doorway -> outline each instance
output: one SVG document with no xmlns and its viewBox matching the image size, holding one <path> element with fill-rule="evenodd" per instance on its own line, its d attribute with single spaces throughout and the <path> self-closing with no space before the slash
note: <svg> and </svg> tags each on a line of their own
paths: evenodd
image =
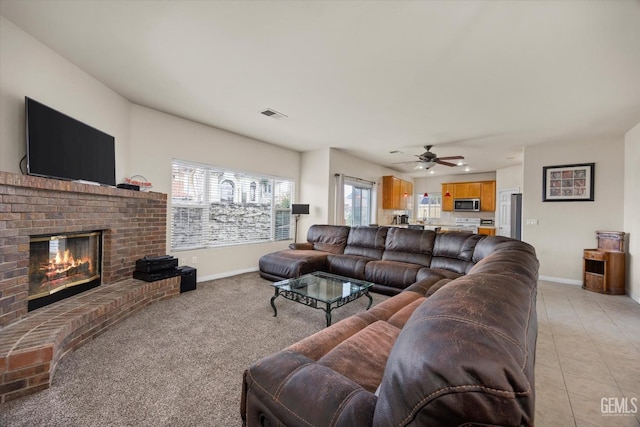
<svg viewBox="0 0 640 427">
<path fill-rule="evenodd" d="M 511 235 L 511 195 L 520 192 L 519 188 L 511 188 L 509 189 L 502 189 L 498 191 L 498 211 L 496 220 L 497 226 L 496 234 L 501 236 L 510 237 Z"/>
</svg>

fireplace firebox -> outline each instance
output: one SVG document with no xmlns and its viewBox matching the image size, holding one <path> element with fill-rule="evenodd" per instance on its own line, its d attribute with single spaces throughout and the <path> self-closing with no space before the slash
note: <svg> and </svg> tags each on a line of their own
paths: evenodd
<svg viewBox="0 0 640 427">
<path fill-rule="evenodd" d="M 101 285 L 101 263 L 102 231 L 90 232 L 60 235 L 32 236 L 30 241 L 28 309 L 30 311 Z"/>
</svg>

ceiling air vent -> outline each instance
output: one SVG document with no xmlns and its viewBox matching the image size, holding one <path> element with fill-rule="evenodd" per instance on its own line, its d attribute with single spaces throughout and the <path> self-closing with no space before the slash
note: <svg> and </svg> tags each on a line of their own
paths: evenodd
<svg viewBox="0 0 640 427">
<path fill-rule="evenodd" d="M 287 118 L 288 116 L 270 108 L 263 109 L 265 110 L 260 111 L 260 114 L 276 119 Z"/>
</svg>

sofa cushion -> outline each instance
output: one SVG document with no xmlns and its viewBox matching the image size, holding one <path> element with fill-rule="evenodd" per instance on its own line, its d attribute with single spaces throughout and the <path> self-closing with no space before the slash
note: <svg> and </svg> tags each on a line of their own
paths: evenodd
<svg viewBox="0 0 640 427">
<path fill-rule="evenodd" d="M 388 319 L 388 323 L 400 329 L 402 329 L 410 317 L 417 307 L 421 305 L 426 299 L 425 297 L 420 297 L 399 310 L 392 316 Z"/>
<path fill-rule="evenodd" d="M 302 275 L 317 271 L 326 271 L 326 259 L 329 254 L 325 252 L 313 250 L 284 250 L 263 255 L 259 260 L 259 267 L 261 276 L 266 279 L 271 280 L 282 280 L 288 278 L 298 277 Z"/>
<path fill-rule="evenodd" d="M 380 384 L 389 353 L 400 332 L 400 329 L 384 321 L 378 321 L 370 325 L 336 346 L 317 362 L 335 371 L 350 379 L 361 386 L 366 390 L 373 393 Z"/>
<path fill-rule="evenodd" d="M 489 255 L 499 252 L 506 252 L 516 255 L 520 260 L 529 259 L 531 255 L 535 256 L 535 249 L 527 243 L 501 236 L 487 236 L 487 237 L 479 241 L 474 250 L 472 259 L 475 264 L 479 262 Z M 538 267 L 534 262 L 534 264 L 528 263 L 531 267 Z M 525 254 L 530 256 L 521 257 Z"/>
<path fill-rule="evenodd" d="M 384 227 L 371 227 L 359 226 L 357 227 L 351 227 L 345 249 L 343 254 L 332 254 L 327 259 L 327 266 L 330 273 L 363 280 L 365 277 L 365 266 L 369 261 L 381 259 L 384 249 L 388 228 Z"/>
<path fill-rule="evenodd" d="M 381 261 L 372 261 L 366 264 L 365 269 L 365 280 L 375 283 L 383 284 L 388 286 L 397 288 L 399 292 L 416 281 L 417 273 L 424 266 L 405 262 L 389 261 L 383 260 Z"/>
<path fill-rule="evenodd" d="M 372 259 L 381 259 L 383 253 L 389 228 L 385 227 L 372 227 L 359 226 L 355 227 L 351 227 L 348 237 L 347 244 L 343 254 L 361 256 Z"/>
<path fill-rule="evenodd" d="M 422 295 L 414 292 L 403 292 L 396 295 L 392 298 L 389 298 L 376 305 L 367 311 L 356 316 L 364 315 L 365 313 L 372 316 L 377 320 L 391 321 L 389 320 L 401 311 L 407 306 L 413 303 L 417 300 L 421 300 Z"/>
<path fill-rule="evenodd" d="M 327 258 L 327 268 L 329 273 L 351 278 L 363 280 L 365 279 L 365 268 L 367 263 L 373 259 L 356 255 L 334 254 L 330 254 Z"/>
<path fill-rule="evenodd" d="M 330 253 L 343 253 L 346 244 L 350 229 L 348 226 L 324 225 L 312 225 L 309 229 L 307 235 L 307 241 L 313 244 L 313 249 Z"/>
<path fill-rule="evenodd" d="M 431 262 L 431 256 L 436 236 L 436 232 L 429 230 L 422 230 L 398 228 L 391 228 L 388 233 L 382 260 L 389 261 L 396 261 L 406 263 L 414 264 L 425 267 L 429 267 Z"/>
<path fill-rule="evenodd" d="M 440 268 L 421 268 L 417 274 L 416 281 L 429 280 L 427 279 L 438 280 L 442 278 L 447 278 L 452 280 L 457 278 L 463 275 L 463 274 Z"/>
<path fill-rule="evenodd" d="M 430 275 L 424 277 L 406 288 L 405 291 L 410 291 L 415 292 L 423 296 L 429 296 L 433 294 L 438 288 L 451 281 L 452 279 L 444 275 L 432 271 Z M 460 277 L 459 275 L 456 277 Z"/>
<path fill-rule="evenodd" d="M 243 425 L 254 426 L 316 425 L 321 426 L 337 425 L 346 426 L 370 426 L 373 422 L 373 416 L 376 399 L 375 395 L 365 390 L 358 384 L 326 366 L 312 361 L 300 354 L 288 350 L 284 350 L 254 363 L 244 372 L 241 405 L 241 413 Z"/>
<path fill-rule="evenodd" d="M 461 277 L 444 285 L 415 310 L 398 337 L 387 362 L 375 411 L 374 426 L 403 425 L 533 425 L 534 401 L 533 367 L 535 343 L 537 333 L 535 302 L 536 297 L 535 278 L 526 271 L 516 276 L 478 273 Z"/>
<path fill-rule="evenodd" d="M 433 255 L 429 267 L 433 269 L 443 269 L 452 271 L 461 274 L 465 274 L 473 265 L 472 257 L 477 243 L 487 236 L 465 233 L 448 232 L 446 233 L 440 233 L 436 236 L 435 243 L 433 247 Z"/>
</svg>

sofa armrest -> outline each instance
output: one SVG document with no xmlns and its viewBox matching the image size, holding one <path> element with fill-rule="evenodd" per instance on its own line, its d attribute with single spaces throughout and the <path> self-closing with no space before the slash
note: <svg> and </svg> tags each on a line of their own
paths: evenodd
<svg viewBox="0 0 640 427">
<path fill-rule="evenodd" d="M 333 370 L 314 361 L 299 353 L 287 350 L 283 350 L 254 364 L 245 371 L 243 381 L 241 408 L 242 423 L 247 426 L 262 425 L 276 426 L 281 425 L 293 426 L 298 425 L 328 425 L 371 426 L 377 398 L 374 394 L 367 391 L 357 384 Z"/>
<path fill-rule="evenodd" d="M 313 250 L 313 244 L 308 242 L 303 242 L 299 243 L 293 243 L 289 244 L 289 249 L 296 250 Z"/>
</svg>

